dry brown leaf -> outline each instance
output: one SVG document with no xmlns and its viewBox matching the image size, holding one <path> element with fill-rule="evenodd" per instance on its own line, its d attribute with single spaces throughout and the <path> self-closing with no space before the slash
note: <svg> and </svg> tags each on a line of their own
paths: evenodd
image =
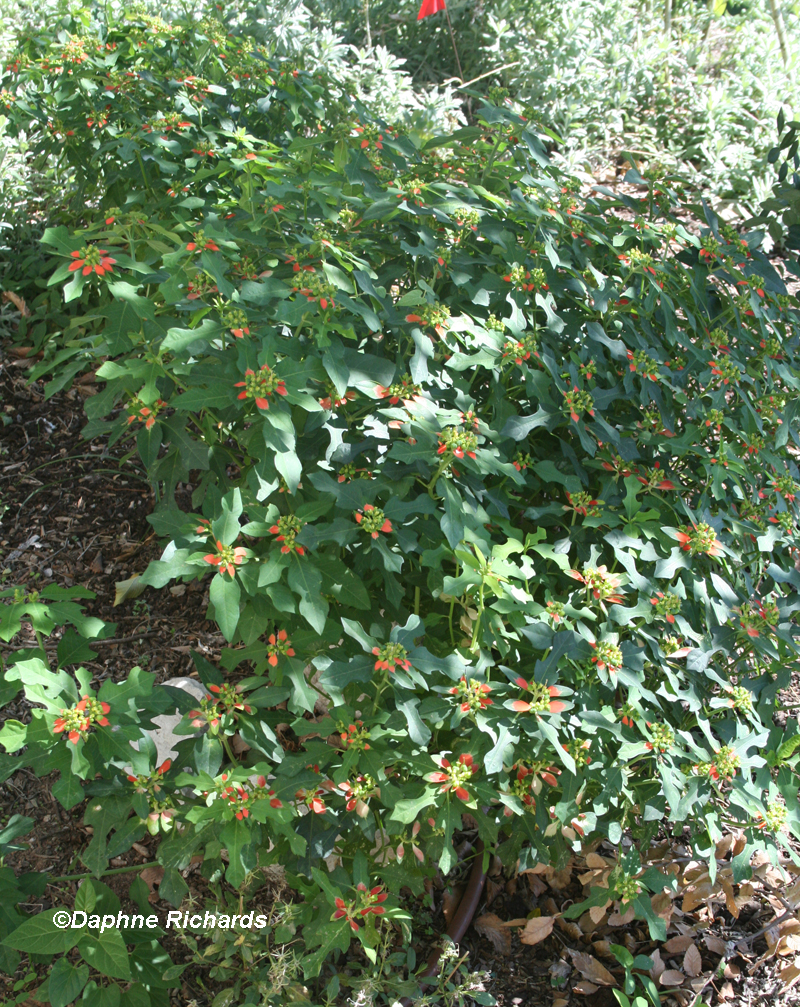
<svg viewBox="0 0 800 1007">
<path fill-rule="evenodd" d="M 800 977 L 800 968 L 797 963 L 799 961 L 796 959 L 794 964 L 786 966 L 785 968 L 779 971 L 778 976 L 779 978 L 787 989 L 794 985 Z"/>
<path fill-rule="evenodd" d="M 718 992 L 719 998 L 723 1000 L 733 1000 L 735 996 L 733 988 L 730 982 L 723 983 Z"/>
<path fill-rule="evenodd" d="M 607 906 L 606 907 L 600 906 L 594 906 L 589 909 L 589 915 L 592 922 L 596 925 L 600 923 L 605 918 Z"/>
<path fill-rule="evenodd" d="M 503 890 L 504 884 L 495 882 L 492 878 L 487 878 L 485 890 L 487 907 L 490 906 L 499 893 Z"/>
<path fill-rule="evenodd" d="M 585 857 L 586 867 L 594 869 L 604 869 L 609 866 L 608 862 L 603 857 L 596 853 L 592 852 Z"/>
<path fill-rule="evenodd" d="M 734 963 L 730 962 L 726 964 L 723 975 L 727 979 L 732 979 L 738 977 L 741 973 L 740 968 Z"/>
<path fill-rule="evenodd" d="M 663 949 L 672 954 L 684 953 L 689 947 L 693 945 L 694 941 L 692 935 L 684 934 L 672 937 L 662 945 Z"/>
<path fill-rule="evenodd" d="M 716 844 L 715 851 L 716 860 L 723 860 L 731 848 L 733 844 L 735 837 L 733 833 L 728 833 Z"/>
<path fill-rule="evenodd" d="M 559 891 L 565 889 L 570 885 L 572 878 L 572 870 L 570 865 L 558 871 L 548 868 L 545 872 L 545 878 L 549 886 L 554 890 Z"/>
<path fill-rule="evenodd" d="M 712 935 L 705 935 L 703 939 L 709 951 L 715 954 L 724 955 L 726 952 L 726 942 L 722 940 L 722 939 Z"/>
<path fill-rule="evenodd" d="M 631 904 L 626 909 L 624 913 L 615 912 L 610 915 L 608 921 L 609 925 L 614 927 L 627 925 L 629 923 L 635 918 L 635 907 Z"/>
<path fill-rule="evenodd" d="M 579 941 L 584 935 L 580 926 L 577 922 L 566 920 L 559 916 L 557 920 L 560 929 L 573 941 Z"/>
<path fill-rule="evenodd" d="M 552 1003 L 552 1007 L 568 1007 L 568 1000 L 561 998 L 555 998 Z"/>
<path fill-rule="evenodd" d="M 473 925 L 480 935 L 490 941 L 497 952 L 503 955 L 509 955 L 511 951 L 511 935 L 504 927 L 503 921 L 493 913 L 487 913 L 473 920 Z"/>
<path fill-rule="evenodd" d="M 681 908 L 683 913 L 688 913 L 692 911 L 705 903 L 708 899 L 720 894 L 719 888 L 708 879 L 706 879 L 693 885 L 685 892 Z"/>
<path fill-rule="evenodd" d="M 11 302 L 20 312 L 23 317 L 30 317 L 30 312 L 23 298 L 11 291 L 3 291 L 1 298 L 3 302 Z"/>
<path fill-rule="evenodd" d="M 721 878 L 720 879 L 720 884 L 724 893 L 727 909 L 734 918 L 738 918 L 739 914 L 739 909 L 736 902 L 732 885 L 727 881 Z"/>
<path fill-rule="evenodd" d="M 677 970 L 670 969 L 664 971 L 659 978 L 660 985 L 671 986 L 679 986 L 685 981 L 685 977 L 683 973 Z"/>
<path fill-rule="evenodd" d="M 617 984 L 613 975 L 594 957 L 586 953 L 569 950 L 569 953 L 575 966 L 584 978 L 597 985 L 612 986 Z"/>
<path fill-rule="evenodd" d="M 683 961 L 683 970 L 690 977 L 695 978 L 700 975 L 702 968 L 702 960 L 700 952 L 693 943 L 686 951 Z"/>
<path fill-rule="evenodd" d="M 611 943 L 606 940 L 592 941 L 592 947 L 595 953 L 601 957 L 612 959 L 616 957 L 611 950 Z"/>
<path fill-rule="evenodd" d="M 523 931 L 519 935 L 521 943 L 529 945 L 535 945 L 548 937 L 552 933 L 554 921 L 554 917 L 550 916 L 543 916 L 528 920 Z"/>
<path fill-rule="evenodd" d="M 158 901 L 158 894 L 155 889 L 163 878 L 164 874 L 164 868 L 160 866 L 155 866 L 146 868 L 140 872 L 140 876 L 147 885 L 149 889 L 148 901 L 153 902 Z"/>
<path fill-rule="evenodd" d="M 649 971 L 652 979 L 657 982 L 662 973 L 664 972 L 666 967 L 661 957 L 659 949 L 657 948 L 651 952 L 650 957 L 653 963 L 652 967 Z"/>
<path fill-rule="evenodd" d="M 528 873 L 527 876 L 528 885 L 532 894 L 537 898 L 547 891 L 547 886 L 540 875 L 532 873 Z"/>
<path fill-rule="evenodd" d="M 781 937 L 776 952 L 778 955 L 785 956 L 795 954 L 800 951 L 800 935 L 793 933 Z"/>
<path fill-rule="evenodd" d="M 592 982 L 585 980 L 574 985 L 572 989 L 574 993 L 581 995 L 590 995 L 596 993 L 599 987 Z"/>
<path fill-rule="evenodd" d="M 652 908 L 655 914 L 663 919 L 668 927 L 670 923 L 673 909 L 672 897 L 669 892 L 658 892 L 650 898 Z"/>
</svg>

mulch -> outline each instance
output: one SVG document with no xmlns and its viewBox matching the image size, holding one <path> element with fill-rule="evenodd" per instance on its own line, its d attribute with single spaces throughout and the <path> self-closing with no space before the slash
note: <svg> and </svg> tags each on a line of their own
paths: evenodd
<svg viewBox="0 0 800 1007">
<path fill-rule="evenodd" d="M 130 444 L 83 440 L 84 400 L 95 391 L 90 383 L 79 383 L 47 400 L 43 382 L 28 383 L 29 360 L 17 358 L 8 346 L 0 352 L 0 410 L 10 422 L 0 426 L 0 586 L 39 589 L 48 584 L 88 587 L 97 597 L 84 603 L 87 613 L 117 625 L 111 638 L 96 643 L 97 659 L 88 665 L 98 686 L 105 678 L 124 679 L 135 664 L 155 673 L 158 681 L 193 672 L 192 649 L 215 662 L 226 642 L 206 618 L 208 579 L 154 591 L 115 607 L 115 584 L 142 572 L 161 552 L 147 517 L 154 509 L 153 495 Z M 557 883 L 507 871 L 493 863 L 483 901 L 461 945 L 472 971 L 486 971 L 484 985 L 501 1007 L 568 1006 L 617 1007 L 610 987 L 586 985 L 583 954 L 603 963 L 617 978 L 621 974 L 607 944 L 625 944 L 636 954 L 650 954 L 655 948 L 642 924 L 584 926 L 556 927 L 550 936 L 533 946 L 520 943 L 519 928 L 501 929 L 500 922 L 550 914 L 584 898 L 579 866 Z M 673 917 L 682 932 L 690 932 L 701 950 L 703 987 L 701 1004 L 800 1005 L 798 989 L 783 989 L 795 952 L 773 942 L 772 956 L 766 933 L 733 950 L 719 976 L 720 954 L 709 951 L 708 941 L 737 942 L 760 930 L 778 915 L 773 903 L 757 891 L 735 920 L 724 903 L 710 898 L 705 906 Z M 89 839 L 81 805 L 67 812 L 50 795 L 51 780 L 22 769 L 0 786 L 0 828 L 14 814 L 28 815 L 37 821 L 26 848 L 8 855 L 5 863 L 17 872 L 48 870 L 55 877 L 84 872 L 79 857 Z M 422 938 L 417 957 L 422 962 L 457 901 L 457 877 L 433 885 L 433 909 L 412 905 Z M 172 996 L 175 1004 L 206 1006 L 221 987 L 198 971 L 189 970 Z M 29 911 L 73 903 L 77 882 L 52 884 Z M 154 861 L 156 842 L 148 838 L 111 864 L 115 869 Z M 195 864 L 186 873 L 192 899 L 201 906 L 212 894 Z M 135 911 L 127 893 L 136 873 L 123 873 L 106 879 L 129 912 Z M 664 1003 L 692 1007 L 693 991 L 661 989 Z M 188 948 L 173 934 L 164 943 L 174 962 L 190 960 Z M 800 689 L 797 682 L 784 698 L 784 718 L 800 712 Z M 1 656 L 36 642 L 24 629 L 17 639 L 0 646 Z M 149 875 L 155 912 L 165 913 L 172 907 L 157 897 L 158 870 Z M 24 702 L 0 709 L 0 718 L 27 719 Z M 683 956 L 661 952 L 667 969 L 681 969 Z M 179 506 L 190 511 L 191 486 L 178 490 Z M 275 899 L 280 893 L 267 886 L 263 899 Z M 598 850 L 607 857 L 614 852 L 608 845 Z"/>
</svg>

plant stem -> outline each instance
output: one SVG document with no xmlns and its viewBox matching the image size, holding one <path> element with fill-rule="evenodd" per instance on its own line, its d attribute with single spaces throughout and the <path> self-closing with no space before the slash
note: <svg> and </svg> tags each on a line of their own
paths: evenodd
<svg viewBox="0 0 800 1007">
<path fill-rule="evenodd" d="M 140 871 L 148 867 L 155 866 L 160 866 L 157 861 L 150 861 L 142 864 L 129 866 L 107 870 L 103 872 L 98 876 L 92 872 L 63 876 L 51 879 L 47 884 L 53 884 L 76 880 L 81 880 L 87 878 L 95 878 Z"/>
</svg>

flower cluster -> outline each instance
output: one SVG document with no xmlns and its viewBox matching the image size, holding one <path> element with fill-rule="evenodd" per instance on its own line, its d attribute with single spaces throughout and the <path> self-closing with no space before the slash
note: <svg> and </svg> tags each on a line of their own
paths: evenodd
<svg viewBox="0 0 800 1007">
<path fill-rule="evenodd" d="M 645 747 L 650 750 L 663 753 L 669 750 L 674 743 L 675 737 L 673 729 L 667 724 L 658 723 L 654 724 L 648 723 L 647 726 L 649 730 L 649 738 L 645 743 Z"/>
<path fill-rule="evenodd" d="M 406 322 L 427 327 L 432 326 L 438 335 L 442 336 L 448 326 L 448 320 L 451 314 L 448 306 L 438 304 L 426 304 L 418 306 L 415 312 L 406 315 Z"/>
<path fill-rule="evenodd" d="M 220 250 L 216 242 L 212 239 L 206 237 L 203 230 L 193 232 L 193 240 L 186 244 L 186 249 L 191 252 L 216 251 Z"/>
<path fill-rule="evenodd" d="M 291 289 L 305 296 L 308 302 L 318 302 L 320 307 L 325 310 L 329 307 L 336 308 L 333 296 L 336 291 L 336 287 L 320 276 L 313 268 L 307 268 L 301 285 L 293 285 Z"/>
<path fill-rule="evenodd" d="M 658 381 L 658 362 L 654 360 L 643 350 L 632 351 L 628 350 L 627 355 L 629 362 L 629 368 L 631 372 L 637 372 L 653 381 Z"/>
<path fill-rule="evenodd" d="M 128 405 L 129 414 L 127 418 L 127 424 L 130 425 L 136 421 L 144 423 L 146 429 L 149 430 L 155 425 L 159 412 L 163 409 L 167 407 L 167 403 L 160 399 L 151 405 L 146 405 L 137 397 L 132 400 Z"/>
<path fill-rule="evenodd" d="M 676 533 L 676 540 L 681 544 L 681 548 L 692 556 L 702 553 L 714 557 L 722 555 L 723 549 L 721 543 L 717 540 L 715 530 L 705 522 L 700 522 L 699 524 L 688 526 L 685 532 Z"/>
<path fill-rule="evenodd" d="M 569 504 L 561 506 L 564 511 L 572 511 L 576 514 L 584 516 L 598 516 L 601 512 L 604 501 L 592 498 L 588 492 L 581 491 L 574 494 L 567 492 L 565 493 Z"/>
<path fill-rule="evenodd" d="M 374 539 L 378 539 L 380 533 L 392 533 L 392 526 L 390 521 L 386 519 L 383 510 L 371 504 L 365 504 L 362 511 L 356 512 L 354 516 L 356 522 Z"/>
<path fill-rule="evenodd" d="M 760 820 L 759 828 L 775 833 L 782 831 L 787 821 L 788 815 L 787 810 L 785 805 L 777 802 L 769 803 L 766 811 L 763 815 L 759 813 L 756 817 Z"/>
<path fill-rule="evenodd" d="M 438 432 L 439 442 L 437 454 L 451 456 L 462 460 L 465 456 L 475 459 L 478 446 L 478 437 L 472 430 L 462 431 L 455 427 L 447 427 L 444 431 Z"/>
<path fill-rule="evenodd" d="M 305 553 L 304 546 L 296 544 L 296 538 L 303 526 L 302 521 L 294 515 L 286 515 L 278 518 L 277 523 L 269 528 L 270 533 L 276 536 L 276 541 L 282 543 L 281 552 L 287 554 L 295 552 L 302 557 Z"/>
<path fill-rule="evenodd" d="M 587 597 L 590 593 L 594 599 L 603 602 L 607 601 L 616 604 L 621 604 L 623 600 L 621 596 L 616 593 L 621 583 L 621 578 L 617 575 L 609 573 L 605 565 L 601 565 L 597 568 L 585 567 L 582 574 L 577 570 L 571 569 L 567 571 L 568 575 L 585 585 Z"/>
<path fill-rule="evenodd" d="M 223 325 L 227 328 L 235 338 L 242 338 L 246 335 L 250 335 L 247 313 L 239 308 L 228 308 L 221 312 Z"/>
<path fill-rule="evenodd" d="M 405 647 L 398 643 L 387 643 L 380 647 L 374 647 L 371 652 L 376 658 L 374 669 L 394 672 L 397 667 L 407 671 L 411 669 L 411 663 L 408 657 L 408 653 Z"/>
<path fill-rule="evenodd" d="M 663 592 L 657 592 L 655 597 L 649 600 L 654 607 L 656 616 L 660 618 L 664 618 L 669 624 L 674 624 L 675 620 L 675 614 L 679 612 L 681 607 L 681 600 L 679 596 L 672 594 L 665 595 Z"/>
<path fill-rule="evenodd" d="M 205 562 L 217 567 L 220 573 L 224 572 L 233 578 L 235 571 L 235 566 L 241 565 L 247 556 L 248 552 L 244 547 L 234 547 L 229 545 L 225 545 L 220 541 L 216 539 L 216 552 L 205 555 L 203 558 Z"/>
<path fill-rule="evenodd" d="M 608 641 L 602 641 L 598 643 L 594 642 L 590 642 L 590 646 L 595 650 L 595 654 L 591 659 L 591 663 L 595 664 L 599 671 L 607 671 L 611 674 L 617 673 L 622 666 L 623 658 L 621 650 L 616 644 Z"/>
<path fill-rule="evenodd" d="M 252 714 L 254 709 L 244 702 L 240 695 L 240 686 L 234 687 L 226 683 L 221 686 L 214 684 L 208 686 L 209 692 L 202 699 L 199 708 L 189 711 L 187 716 L 190 720 L 192 727 L 199 728 L 208 726 L 211 734 L 217 734 L 224 718 L 229 716 L 236 721 L 240 712 Z"/>
<path fill-rule="evenodd" d="M 93 725 L 108 726 L 109 722 L 106 715 L 110 712 L 110 705 L 89 696 L 85 694 L 73 708 L 62 709 L 61 716 L 54 721 L 53 728 L 54 733 L 66 732 L 69 740 L 72 744 L 76 745 L 87 737 Z"/>
<path fill-rule="evenodd" d="M 549 289 L 546 280 L 546 275 L 543 269 L 539 268 L 528 270 L 522 265 L 515 265 L 503 279 L 507 282 L 511 283 L 517 291 L 530 293 Z"/>
<path fill-rule="evenodd" d="M 774 631 L 779 619 L 779 611 L 777 605 L 771 602 L 763 603 L 759 600 L 755 600 L 749 609 L 742 609 L 739 613 L 739 623 L 742 630 L 750 637 L 754 638 L 759 637 L 762 632 Z"/>
<path fill-rule="evenodd" d="M 362 719 L 348 725 L 346 729 L 342 729 L 340 733 L 340 739 L 343 745 L 347 748 L 351 748 L 358 751 L 365 751 L 370 750 L 370 745 L 367 743 L 371 736 L 369 730 L 364 728 Z"/>
<path fill-rule="evenodd" d="M 740 757 L 731 746 L 725 745 L 717 751 L 713 760 L 709 762 L 700 762 L 695 767 L 698 774 L 715 781 L 727 781 L 733 778 L 741 763 Z"/>
<path fill-rule="evenodd" d="M 528 360 L 533 355 L 539 358 L 538 347 L 538 340 L 536 336 L 532 334 L 525 334 L 520 340 L 509 340 L 505 345 L 502 355 L 502 361 L 513 361 L 513 363 L 519 365 Z"/>
<path fill-rule="evenodd" d="M 268 643 L 266 649 L 268 656 L 268 663 L 273 667 L 277 667 L 279 655 L 284 655 L 290 657 L 295 657 L 295 652 L 291 645 L 291 641 L 288 636 L 286 630 L 282 629 L 276 634 L 272 633 L 268 638 Z"/>
<path fill-rule="evenodd" d="M 721 385 L 728 385 L 731 380 L 735 382 L 742 376 L 739 368 L 735 361 L 726 356 L 710 361 L 711 372 L 713 376 L 720 380 Z"/>
<path fill-rule="evenodd" d="M 380 797 L 380 789 L 374 779 L 370 775 L 358 774 L 352 782 L 347 780 L 336 785 L 336 789 L 342 792 L 346 799 L 346 812 L 355 811 L 359 818 L 366 818 L 369 810 L 368 801 L 370 797 L 375 796 Z"/>
<path fill-rule="evenodd" d="M 73 261 L 68 268 L 68 272 L 74 272 L 80 269 L 84 277 L 94 273 L 101 277 L 108 273 L 113 273 L 113 266 L 117 260 L 109 256 L 107 250 L 92 246 L 85 246 L 80 249 L 70 253 Z"/>
<path fill-rule="evenodd" d="M 376 886 L 369 890 L 361 882 L 356 889 L 359 894 L 358 902 L 345 903 L 343 899 L 336 897 L 335 902 L 336 908 L 331 920 L 346 919 L 354 932 L 358 932 L 360 928 L 357 918 L 362 919 L 370 914 L 381 915 L 386 911 L 382 905 L 388 898 L 388 893 L 384 892 L 383 886 Z"/>
<path fill-rule="evenodd" d="M 590 417 L 594 418 L 593 400 L 591 394 L 587 391 L 580 389 L 575 385 L 572 390 L 563 392 L 564 400 L 562 411 L 571 418 L 574 422 L 578 422 L 582 413 L 587 412 Z"/>
<path fill-rule="evenodd" d="M 375 393 L 379 399 L 388 399 L 390 405 L 396 405 L 401 401 L 408 405 L 421 394 L 421 387 L 411 379 L 410 375 L 406 374 L 400 380 L 387 387 L 380 385 L 376 385 Z"/>
<path fill-rule="evenodd" d="M 516 700 L 511 703 L 511 708 L 517 712 L 533 712 L 538 715 L 542 713 L 557 713 L 565 710 L 565 704 L 555 698 L 562 694 L 558 686 L 548 686 L 533 680 L 529 681 L 519 676 L 516 680 L 516 684 L 531 695 L 530 700 Z"/>
<path fill-rule="evenodd" d="M 450 694 L 458 697 L 460 708 L 462 713 L 473 715 L 491 705 L 493 701 L 487 696 L 492 687 L 487 683 L 483 683 L 473 679 L 467 681 L 466 677 L 462 677 L 457 685 L 448 690 Z"/>
<path fill-rule="evenodd" d="M 479 767 L 475 765 L 471 753 L 460 754 L 457 763 L 450 763 L 445 757 L 437 757 L 433 759 L 440 767 L 440 771 L 433 772 L 424 776 L 425 782 L 440 783 L 442 792 L 454 791 L 456 797 L 463 801 L 468 801 L 471 795 L 464 785 L 471 780 L 473 776 L 479 772 Z"/>
<path fill-rule="evenodd" d="M 248 368 L 245 372 L 245 380 L 235 383 L 233 387 L 242 387 L 243 391 L 236 398 L 240 400 L 253 399 L 257 407 L 264 410 L 269 410 L 269 399 L 274 393 L 285 397 L 288 393 L 285 382 L 265 363 L 257 373 Z"/>
</svg>

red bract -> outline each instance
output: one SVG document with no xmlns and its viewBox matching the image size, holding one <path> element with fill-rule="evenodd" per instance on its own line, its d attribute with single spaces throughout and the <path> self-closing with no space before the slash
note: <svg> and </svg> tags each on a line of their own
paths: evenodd
<svg viewBox="0 0 800 1007">
<path fill-rule="evenodd" d="M 74 272 L 80 269 L 83 276 L 88 276 L 93 272 L 102 277 L 107 273 L 111 273 L 116 260 L 108 255 L 107 250 L 98 248 L 94 246 L 88 246 L 70 253 L 74 261 L 68 267 L 68 272 Z"/>
<path fill-rule="evenodd" d="M 523 700 L 517 700 L 512 703 L 512 708 L 517 712 L 527 712 L 532 711 L 538 715 L 545 712 L 554 713 L 562 712 L 566 707 L 564 703 L 553 698 L 562 694 L 557 686 L 548 686 L 534 681 L 528 682 L 522 677 L 518 677 L 515 682 L 519 687 L 533 694 L 530 702 Z"/>
</svg>

